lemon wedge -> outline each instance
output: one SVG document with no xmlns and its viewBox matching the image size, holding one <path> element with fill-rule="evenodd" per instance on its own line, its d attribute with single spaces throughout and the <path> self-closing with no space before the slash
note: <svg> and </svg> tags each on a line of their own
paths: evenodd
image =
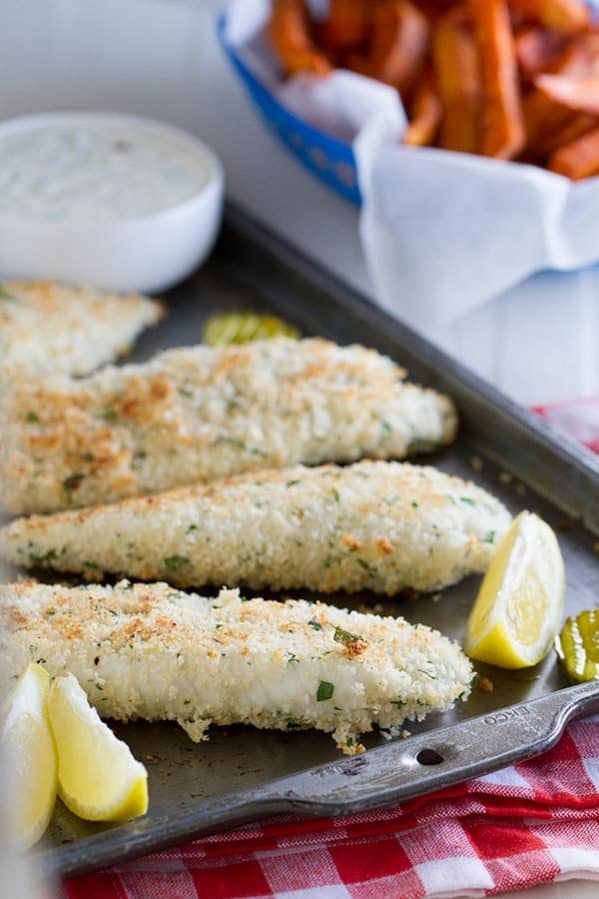
<svg viewBox="0 0 599 899">
<path fill-rule="evenodd" d="M 48 704 L 50 719 L 58 754 L 58 794 L 66 806 L 79 817 L 94 821 L 123 821 L 146 813 L 148 805 L 147 772 L 144 766 L 134 758 L 128 746 L 117 738 L 89 704 L 85 693 L 72 674 L 56 679 L 51 685 Z"/>
<path fill-rule="evenodd" d="M 548 652 L 561 622 L 565 584 L 564 563 L 555 533 L 547 523 L 533 513 L 523 512 L 513 522 L 500 544 L 483 581 L 469 619 L 464 649 L 471 658 L 504 668 L 513 669 L 533 666 L 542 660 Z"/>
<path fill-rule="evenodd" d="M 48 717 L 49 675 L 40 665 L 31 663 L 18 680 L 3 709 L 1 735 L 3 762 L 7 773 L 6 787 L 10 792 L 10 832 L 18 849 L 27 849 L 39 840 L 45 831 L 51 817 L 55 803 L 57 787 L 57 762 L 56 751 Z"/>
</svg>

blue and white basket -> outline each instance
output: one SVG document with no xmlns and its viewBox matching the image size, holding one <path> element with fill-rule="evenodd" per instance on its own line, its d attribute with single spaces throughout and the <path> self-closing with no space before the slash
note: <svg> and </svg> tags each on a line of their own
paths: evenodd
<svg viewBox="0 0 599 899">
<path fill-rule="evenodd" d="M 300 162 L 328 186 L 352 203 L 359 205 L 362 201 L 358 185 L 356 162 L 351 144 L 344 142 L 308 124 L 281 103 L 253 73 L 233 46 L 227 41 L 226 16 L 225 12 L 219 19 L 218 31 L 221 44 L 254 104 L 260 112 L 266 125 Z"/>
<path fill-rule="evenodd" d="M 221 44 L 254 104 L 260 112 L 266 125 L 302 164 L 333 190 L 354 204 L 361 205 L 361 196 L 358 183 L 356 160 L 351 144 L 330 135 L 304 121 L 277 99 L 249 68 L 234 46 L 227 40 L 227 12 L 219 18 L 218 31 Z M 586 0 L 596 16 L 599 10 L 599 0 Z"/>
</svg>

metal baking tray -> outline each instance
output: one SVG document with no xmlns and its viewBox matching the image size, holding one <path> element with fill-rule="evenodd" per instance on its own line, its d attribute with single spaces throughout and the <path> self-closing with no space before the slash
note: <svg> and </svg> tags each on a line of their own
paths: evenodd
<svg viewBox="0 0 599 899">
<path fill-rule="evenodd" d="M 413 735 L 388 741 L 381 733 L 367 738 L 368 752 L 356 757 L 341 757 L 329 736 L 312 732 L 289 734 L 244 728 L 212 729 L 210 742 L 194 746 L 176 725 L 138 723 L 115 728 L 149 769 L 150 809 L 145 817 L 126 824 L 109 826 L 79 821 L 59 803 L 51 827 L 40 847 L 43 860 L 62 875 L 83 872 L 125 860 L 198 835 L 283 812 L 305 815 L 337 815 L 398 802 L 490 771 L 553 746 L 570 717 L 599 708 L 599 683 L 566 687 L 552 653 L 540 666 L 515 673 L 478 665 L 479 673 L 492 679 L 493 693 L 476 690 L 467 703 L 444 715 L 432 715 L 420 725 L 408 725 Z M 599 465 L 590 453 L 545 427 L 541 422 L 238 210 L 229 207 L 221 237 L 209 262 L 184 284 L 167 295 L 169 318 L 143 337 L 133 358 L 144 360 L 163 347 L 199 342 L 203 320 L 212 312 L 248 308 L 276 311 L 297 324 L 305 335 L 321 335 L 341 343 L 360 342 L 387 354 L 408 368 L 411 379 L 452 394 L 459 408 L 462 425 L 454 447 L 424 460 L 477 482 L 501 498 L 515 512 L 525 507 L 539 512 L 558 530 L 567 568 L 567 613 L 596 606 L 599 596 L 599 560 L 596 543 L 599 533 Z M 460 640 L 479 579 L 471 578 L 439 596 L 390 600 L 370 595 L 325 597 L 346 608 L 367 605 L 431 625 Z"/>
</svg>

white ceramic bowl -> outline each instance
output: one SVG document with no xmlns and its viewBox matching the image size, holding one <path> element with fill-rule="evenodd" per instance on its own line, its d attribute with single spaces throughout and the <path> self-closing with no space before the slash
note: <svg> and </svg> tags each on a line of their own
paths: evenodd
<svg viewBox="0 0 599 899">
<path fill-rule="evenodd" d="M 156 292 L 170 287 L 192 272 L 208 255 L 217 236 L 222 216 L 224 193 L 224 175 L 220 161 L 211 149 L 200 140 L 178 129 L 150 119 L 113 113 L 59 112 L 11 119 L 0 124 L 0 138 L 6 133 L 47 124 L 88 125 L 104 121 L 108 124 L 130 125 L 137 131 L 159 132 L 183 142 L 199 156 L 208 173 L 207 181 L 198 192 L 185 201 L 166 210 L 136 218 L 120 218 L 108 221 L 35 221 L 10 215 L 0 215 L 0 279 L 55 279 L 118 291 Z"/>
</svg>

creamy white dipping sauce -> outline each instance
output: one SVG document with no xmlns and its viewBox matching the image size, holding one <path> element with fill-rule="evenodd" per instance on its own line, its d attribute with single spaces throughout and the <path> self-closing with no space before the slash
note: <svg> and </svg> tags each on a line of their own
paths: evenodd
<svg viewBox="0 0 599 899">
<path fill-rule="evenodd" d="M 210 179 L 209 163 L 196 151 L 175 137 L 150 128 L 99 121 L 91 125 L 46 124 L 34 125 L 0 135 L 0 215 L 16 216 L 32 221 L 56 221 L 89 222 L 136 218 L 166 210 L 193 197 Z"/>
</svg>

